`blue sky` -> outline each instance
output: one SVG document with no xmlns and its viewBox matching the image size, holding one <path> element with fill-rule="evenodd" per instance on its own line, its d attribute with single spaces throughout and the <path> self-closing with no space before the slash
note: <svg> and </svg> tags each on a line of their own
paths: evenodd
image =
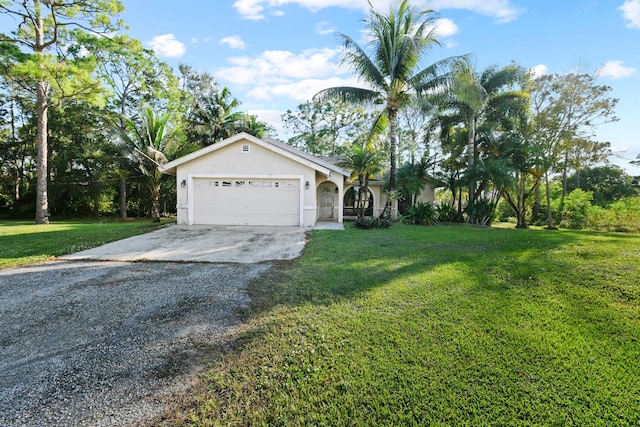
<svg viewBox="0 0 640 427">
<path fill-rule="evenodd" d="M 365 0 L 123 0 L 125 7 L 123 18 L 130 27 L 129 34 L 155 50 L 159 57 L 177 69 L 178 64 L 185 63 L 213 74 L 221 86 L 227 86 L 242 103 L 242 110 L 254 114 L 281 131 L 280 114 L 287 109 L 294 109 L 322 88 L 355 82 L 348 71 L 337 66 L 340 57 L 336 35 L 341 32 L 359 40 L 369 5 Z M 412 6 L 437 10 L 439 19 L 437 29 L 443 46 L 432 51 L 425 64 L 453 55 L 471 54 L 478 70 L 491 65 L 506 65 L 513 61 L 526 67 L 549 73 L 585 72 L 598 74 L 598 83 L 613 87 L 613 96 L 620 99 L 617 110 L 620 122 L 598 128 L 597 139 L 610 142 L 617 156 L 610 159 L 635 174 L 640 174 L 640 168 L 629 167 L 627 159 L 634 159 L 640 152 L 640 137 L 637 132 L 640 115 L 640 0 L 412 0 Z M 370 0 L 378 10 L 388 10 L 388 0 Z"/>
</svg>

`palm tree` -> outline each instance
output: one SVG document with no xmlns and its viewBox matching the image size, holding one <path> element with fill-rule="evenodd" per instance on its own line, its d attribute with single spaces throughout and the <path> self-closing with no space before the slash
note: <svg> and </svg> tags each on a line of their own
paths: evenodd
<svg viewBox="0 0 640 427">
<path fill-rule="evenodd" d="M 467 150 L 467 174 L 469 178 L 469 202 L 472 203 L 476 198 L 476 180 L 474 172 L 474 168 L 479 159 L 477 130 L 481 120 L 491 131 L 499 129 L 505 130 L 513 126 L 513 118 L 524 114 L 529 97 L 527 93 L 520 88 L 526 73 L 525 69 L 515 65 L 510 65 L 499 69 L 495 66 L 490 66 L 480 74 L 475 71 L 472 65 L 467 62 L 459 62 L 454 65 L 452 82 L 448 105 L 456 110 L 462 121 L 466 122 L 468 127 Z"/>
<path fill-rule="evenodd" d="M 151 195 L 152 207 L 152 217 L 154 222 L 160 222 L 159 202 L 160 196 L 160 187 L 162 175 L 157 167 L 174 158 L 187 147 L 169 131 L 169 127 L 170 113 L 162 113 L 156 114 L 152 108 L 148 107 L 142 111 L 142 116 L 138 124 L 135 120 L 126 120 L 126 131 L 120 134 L 125 143 L 131 148 L 134 160 L 145 177 Z"/>
<path fill-rule="evenodd" d="M 254 115 L 245 114 L 239 127 L 238 128 L 239 131 L 245 132 L 258 138 L 263 138 L 267 136 L 273 129 L 266 123 L 261 121 Z"/>
<path fill-rule="evenodd" d="M 201 145 L 206 146 L 232 136 L 240 130 L 245 116 L 244 114 L 235 110 L 241 105 L 240 101 L 233 97 L 229 89 L 225 87 L 220 91 L 215 92 L 211 98 L 199 104 L 193 113 L 194 116 L 192 125 L 195 133 Z"/>
<path fill-rule="evenodd" d="M 380 150 L 376 149 L 371 142 L 365 142 L 361 144 L 354 142 L 347 150 L 343 158 L 338 165 L 351 170 L 351 182 L 358 180 L 359 186 L 357 197 L 357 213 L 359 218 L 364 218 L 365 210 L 364 196 L 368 194 L 369 180 L 383 169 L 383 156 Z"/>
<path fill-rule="evenodd" d="M 350 66 L 366 87 L 337 87 L 325 89 L 316 94 L 315 98 L 319 100 L 335 97 L 354 103 L 385 105 L 383 111 L 377 116 L 373 129 L 379 129 L 380 125 L 388 121 L 389 129 L 390 164 L 390 195 L 394 194 L 396 187 L 398 111 L 410 101 L 413 95 L 419 96 L 438 89 L 447 78 L 441 74 L 441 70 L 448 69 L 451 64 L 462 59 L 458 57 L 441 60 L 425 68 L 419 69 L 420 60 L 436 45 L 441 45 L 435 36 L 435 13 L 431 10 L 419 12 L 409 6 L 409 0 L 403 0 L 396 11 L 391 7 L 386 15 L 375 11 L 370 3 L 370 15 L 365 21 L 370 35 L 369 52 L 350 37 L 343 34 L 339 35 L 344 48 L 344 52 L 341 63 Z"/>
</svg>

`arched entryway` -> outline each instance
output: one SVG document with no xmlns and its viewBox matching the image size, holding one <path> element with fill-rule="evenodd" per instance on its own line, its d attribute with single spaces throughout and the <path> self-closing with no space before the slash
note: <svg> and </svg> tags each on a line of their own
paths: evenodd
<svg viewBox="0 0 640 427">
<path fill-rule="evenodd" d="M 344 197 L 343 206 L 343 215 L 346 217 L 357 217 L 360 209 L 360 205 L 358 203 L 358 190 L 354 187 L 350 187 L 345 193 Z M 373 211 L 374 201 L 372 192 L 367 188 L 367 194 L 363 195 L 363 199 L 362 203 L 364 208 L 364 216 L 373 216 Z"/>
<path fill-rule="evenodd" d="M 338 188 L 334 183 L 327 182 L 320 185 L 318 189 L 318 220 L 331 221 L 337 220 L 337 213 L 336 209 Z"/>
</svg>

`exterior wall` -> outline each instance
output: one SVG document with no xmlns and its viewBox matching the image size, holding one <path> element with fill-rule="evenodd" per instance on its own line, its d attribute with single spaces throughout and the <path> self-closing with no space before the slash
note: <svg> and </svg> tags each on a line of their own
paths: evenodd
<svg viewBox="0 0 640 427">
<path fill-rule="evenodd" d="M 434 202 L 435 200 L 435 190 L 430 182 L 425 183 L 425 187 L 422 192 L 418 195 L 417 200 L 417 201 L 426 202 Z"/>
<path fill-rule="evenodd" d="M 235 178 L 274 178 L 299 179 L 301 184 L 301 192 L 302 196 L 301 205 L 302 212 L 301 226 L 313 226 L 316 221 L 316 170 L 263 147 L 251 141 L 243 139 L 179 166 L 176 169 L 178 224 L 189 224 L 189 190 L 193 183 L 194 176 L 209 176 Z M 243 152 L 242 145 L 249 145 L 249 152 Z M 308 189 L 306 184 L 307 180 L 309 182 Z"/>
</svg>

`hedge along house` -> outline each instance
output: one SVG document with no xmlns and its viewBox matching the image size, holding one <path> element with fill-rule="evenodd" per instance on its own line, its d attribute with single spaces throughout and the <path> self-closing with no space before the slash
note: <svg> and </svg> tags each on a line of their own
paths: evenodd
<svg viewBox="0 0 640 427">
<path fill-rule="evenodd" d="M 357 182 L 351 183 L 349 179 L 350 173 L 330 161 L 306 153 L 284 143 L 270 138 L 260 139 L 246 133 L 241 133 L 158 167 L 161 173 L 177 176 L 177 224 L 295 226 L 312 227 L 319 221 L 343 222 L 343 218 L 355 216 L 354 204 Z M 383 181 L 370 182 L 366 215 L 380 215 L 386 203 Z M 429 188 L 432 201 L 433 189 Z"/>
</svg>

